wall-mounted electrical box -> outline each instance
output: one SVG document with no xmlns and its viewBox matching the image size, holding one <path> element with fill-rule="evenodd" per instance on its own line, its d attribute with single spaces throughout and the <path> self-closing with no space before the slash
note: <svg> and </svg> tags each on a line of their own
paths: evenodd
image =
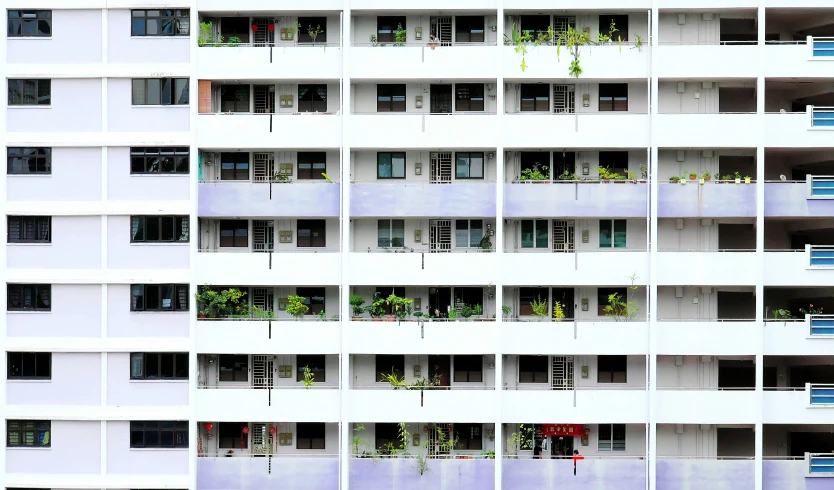
<svg viewBox="0 0 834 490">
<path fill-rule="evenodd" d="M 415 108 L 419 109 L 423 108 L 423 97 L 422 95 L 418 95 L 416 96 L 415 97 Z"/>
<path fill-rule="evenodd" d="M 684 220 L 681 218 L 677 218 L 676 221 L 676 229 L 679 230 L 683 230 L 684 228 Z"/>
<path fill-rule="evenodd" d="M 422 230 L 418 230 L 420 229 L 414 231 L 414 241 L 417 243 L 421 243 L 422 241 Z"/>
<path fill-rule="evenodd" d="M 588 366 L 583 365 L 582 367 L 581 365 L 581 378 L 586 379 L 589 377 L 589 370 Z"/>
<path fill-rule="evenodd" d="M 293 241 L 293 232 L 291 231 L 285 231 L 281 230 L 283 231 L 279 231 L 279 243 L 292 243 Z"/>
<path fill-rule="evenodd" d="M 584 311 L 589 311 L 589 302 L 587 298 L 582 298 L 581 303 L 581 310 Z"/>
<path fill-rule="evenodd" d="M 292 366 L 290 365 L 279 365 L 278 370 L 279 378 L 292 378 Z"/>
<path fill-rule="evenodd" d="M 685 160 L 685 150 L 678 150 L 677 152 L 677 156 L 676 158 L 677 162 L 684 162 Z"/>
<path fill-rule="evenodd" d="M 416 175 L 422 175 L 422 163 L 420 162 L 415 162 L 414 167 L 415 176 Z"/>
<path fill-rule="evenodd" d="M 677 21 L 678 25 L 685 25 L 686 21 L 686 14 L 684 13 L 679 13 L 677 16 Z"/>
<path fill-rule="evenodd" d="M 675 298 L 683 298 L 683 293 L 684 295 L 683 289 L 682 287 L 675 287 Z"/>
<path fill-rule="evenodd" d="M 294 106 L 294 96 L 292 95 L 280 95 L 279 98 L 280 107 L 283 108 L 290 108 Z"/>
<path fill-rule="evenodd" d="M 683 94 L 685 91 L 685 82 L 678 82 L 677 85 L 677 92 L 681 94 Z"/>
<path fill-rule="evenodd" d="M 293 437 L 292 433 L 279 433 L 279 446 L 291 446 Z"/>
</svg>

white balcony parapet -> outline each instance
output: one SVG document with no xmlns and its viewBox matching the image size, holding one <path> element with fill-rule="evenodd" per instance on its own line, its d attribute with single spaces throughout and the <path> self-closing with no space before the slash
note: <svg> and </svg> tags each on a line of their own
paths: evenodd
<svg viewBox="0 0 834 490">
<path fill-rule="evenodd" d="M 577 386 L 572 389 L 554 390 L 548 389 L 505 389 L 502 393 L 502 421 L 506 423 L 517 423 L 522 420 L 532 423 L 553 423 L 554 413 L 558 413 L 558 418 L 561 423 L 581 423 L 585 424 L 604 423 L 647 423 L 647 399 L 645 387 L 623 386 L 613 385 L 609 387 L 597 385 L 595 386 Z M 551 407 L 551 410 L 542 410 L 541 407 Z M 612 412 L 613 406 L 620 408 Z"/>
<path fill-rule="evenodd" d="M 505 318 L 501 326 L 501 340 L 502 350 L 505 354 L 520 355 L 543 355 L 555 352 L 569 352 L 574 355 L 645 355 L 648 351 L 648 323 L 644 321 L 625 322 L 607 321 L 581 321 L 565 319 L 558 322 L 537 319 Z"/>
<path fill-rule="evenodd" d="M 309 250 L 297 249 L 292 252 L 272 252 L 246 253 L 201 251 L 196 257 L 194 269 L 197 273 L 197 282 L 201 284 L 244 284 L 250 286 L 321 286 L 338 285 L 340 280 L 339 272 L 340 256 L 337 250 Z M 316 265 L 316 274 L 309 273 L 311 264 Z"/>
<path fill-rule="evenodd" d="M 234 73 L 236 79 L 247 80 L 265 80 L 298 79 L 298 74 L 292 70 L 287 70 L 288 66 L 304 66 L 304 80 L 335 80 L 341 77 L 341 47 L 336 43 L 292 44 L 279 42 L 272 46 L 251 43 L 227 44 L 200 47 L 197 51 L 198 78 L 206 80 L 220 80 L 227 79 L 229 73 Z"/>
<path fill-rule="evenodd" d="M 658 387 L 657 394 L 657 423 L 718 424 L 722 423 L 739 424 L 755 423 L 758 419 L 756 409 L 759 405 L 759 396 L 753 388 L 745 389 L 735 389 L 700 387 Z"/>
<path fill-rule="evenodd" d="M 495 79 L 497 75 L 494 65 L 498 54 L 496 43 L 456 43 L 451 46 L 437 46 L 433 49 L 428 44 L 427 40 L 401 43 L 354 43 L 351 48 L 351 57 L 350 76 L 354 79 L 371 79 L 378 80 L 401 79 L 404 72 L 412 79 Z"/>
<path fill-rule="evenodd" d="M 338 320 L 328 319 L 321 319 L 316 316 L 310 316 L 299 319 L 291 318 L 279 318 L 203 319 L 198 320 L 195 334 L 198 354 L 236 354 L 244 352 L 250 354 L 274 355 L 323 354 L 338 354 L 340 350 L 340 325 Z"/>
<path fill-rule="evenodd" d="M 655 327 L 657 331 L 657 354 L 662 355 L 689 355 L 693 356 L 706 355 L 723 355 L 727 356 L 755 354 L 758 350 L 757 339 L 757 331 L 762 328 L 762 324 L 752 319 L 666 319 L 660 318 Z"/>
<path fill-rule="evenodd" d="M 498 344 L 497 323 L 491 318 L 479 318 L 472 321 L 400 321 L 396 322 L 362 321 L 350 321 L 347 347 L 347 351 L 353 354 L 418 354 L 476 355 L 494 352 Z"/>
<path fill-rule="evenodd" d="M 341 119 L 339 111 L 334 113 L 277 113 L 265 114 L 243 113 L 220 113 L 198 114 L 196 132 L 199 146 L 204 149 L 249 148 L 273 148 L 292 143 L 292 147 L 324 149 L 340 147 L 341 141 Z"/>
<path fill-rule="evenodd" d="M 533 248 L 529 253 L 524 249 L 507 250 L 503 257 L 502 282 L 507 285 L 548 284 L 555 286 L 631 286 L 633 276 L 635 286 L 645 286 L 648 282 L 648 254 L 646 250 L 634 249 L 611 248 L 585 251 L 575 251 L 571 253 L 558 252 L 552 253 L 551 249 L 544 249 L 540 252 Z M 603 269 L 599 264 L 606 264 Z M 555 276 L 553 271 L 559 271 Z"/>
<path fill-rule="evenodd" d="M 277 386 L 270 389 L 245 386 L 202 386 L 197 389 L 195 398 L 192 402 L 197 408 L 197 419 L 218 422 L 230 422 L 244 420 L 273 420 L 285 422 L 339 422 L 339 389 L 337 385 L 321 386 L 315 383 L 309 390 L 303 386 Z"/>
</svg>

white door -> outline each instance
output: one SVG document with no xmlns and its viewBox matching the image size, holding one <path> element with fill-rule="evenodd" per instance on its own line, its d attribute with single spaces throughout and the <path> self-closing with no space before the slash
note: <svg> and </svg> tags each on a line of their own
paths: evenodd
<svg viewBox="0 0 834 490">
<path fill-rule="evenodd" d="M 430 154 L 431 176 L 431 183 L 437 183 L 446 184 L 452 182 L 452 153 L 448 152 L 441 153 L 439 152 L 433 152 Z"/>
<path fill-rule="evenodd" d="M 552 374 L 551 381 L 552 389 L 568 390 L 574 387 L 573 377 L 574 373 L 574 365 L 573 356 L 552 356 Z"/>
<path fill-rule="evenodd" d="M 431 220 L 430 225 L 430 252 L 447 252 L 451 251 L 451 237 L 452 233 L 451 228 L 451 220 Z"/>
</svg>

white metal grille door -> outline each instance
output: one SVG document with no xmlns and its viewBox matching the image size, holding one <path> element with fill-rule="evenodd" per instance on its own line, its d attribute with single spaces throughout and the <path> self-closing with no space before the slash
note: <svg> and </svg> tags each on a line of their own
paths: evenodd
<svg viewBox="0 0 834 490">
<path fill-rule="evenodd" d="M 576 18 L 573 16 L 554 16 L 553 21 L 553 28 L 554 34 L 558 34 L 565 31 L 570 27 L 576 28 Z"/>
<path fill-rule="evenodd" d="M 274 45 L 274 31 L 269 31 L 268 26 L 274 23 L 274 20 L 269 18 L 257 18 L 253 18 L 252 24 L 258 26 L 257 30 L 253 32 L 253 44 L 257 46 Z"/>
<path fill-rule="evenodd" d="M 575 113 L 575 85 L 553 85 L 553 109 L 554 113 Z"/>
<path fill-rule="evenodd" d="M 253 355 L 253 384 L 254 388 L 273 388 L 273 361 L 272 356 L 264 355 Z"/>
<path fill-rule="evenodd" d="M 254 85 L 254 113 L 275 113 L 275 85 Z"/>
<path fill-rule="evenodd" d="M 273 293 L 271 289 L 267 288 L 253 288 L 253 293 L 252 297 L 253 305 L 264 311 L 270 310 L 269 311 L 273 310 Z"/>
<path fill-rule="evenodd" d="M 431 17 L 431 32 L 439 38 L 441 46 L 452 46 L 452 17 Z"/>
<path fill-rule="evenodd" d="M 451 437 L 451 428 L 449 424 L 430 424 L 428 437 L 429 441 L 428 452 L 429 456 L 446 455 L 450 454 L 449 445 L 448 443 Z M 448 444 L 443 445 L 444 442 Z"/>
<path fill-rule="evenodd" d="M 432 152 L 430 155 L 431 177 L 431 183 L 437 183 L 444 184 L 452 182 L 452 153 L 446 153 Z"/>
<path fill-rule="evenodd" d="M 258 252 L 270 252 L 274 251 L 274 221 L 268 220 L 255 220 L 253 223 L 253 251 Z"/>
<path fill-rule="evenodd" d="M 575 220 L 553 220 L 553 252 L 574 252 L 574 247 L 575 225 Z"/>
<path fill-rule="evenodd" d="M 447 252 L 451 251 L 451 220 L 431 220 L 430 225 L 430 252 Z"/>
<path fill-rule="evenodd" d="M 272 445 L 267 434 L 267 425 L 264 423 L 252 423 L 252 454 L 272 454 Z"/>
<path fill-rule="evenodd" d="M 551 381 L 553 389 L 568 390 L 574 387 L 573 379 L 574 369 L 574 363 L 573 356 L 554 356 L 552 359 L 552 376 Z"/>
<path fill-rule="evenodd" d="M 269 181 L 274 172 L 274 153 L 270 152 L 265 152 L 263 153 L 254 153 L 253 160 L 254 180 L 260 182 Z"/>
</svg>

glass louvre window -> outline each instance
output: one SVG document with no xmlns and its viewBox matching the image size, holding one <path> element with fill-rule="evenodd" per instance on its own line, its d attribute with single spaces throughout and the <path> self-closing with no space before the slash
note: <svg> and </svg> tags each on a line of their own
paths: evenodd
<svg viewBox="0 0 834 490">
<path fill-rule="evenodd" d="M 518 357 L 519 367 L 519 383 L 548 383 L 548 374 L 549 356 L 523 355 Z"/>
<path fill-rule="evenodd" d="M 51 217 L 45 216 L 9 216 L 7 223 L 7 243 L 51 243 Z"/>
<path fill-rule="evenodd" d="M 406 84 L 377 84 L 377 112 L 406 112 L 406 106 L 405 102 L 406 92 Z"/>
<path fill-rule="evenodd" d="M 404 246 L 404 220 L 378 220 L 378 247 L 383 248 L 398 248 Z"/>
<path fill-rule="evenodd" d="M 626 428 L 625 424 L 598 424 L 598 451 L 610 451 L 621 452 L 626 450 Z"/>
<path fill-rule="evenodd" d="M 600 220 L 599 225 L 599 248 L 626 248 L 627 224 L 627 220 Z"/>
<path fill-rule="evenodd" d="M 398 153 L 378 153 L 377 178 L 380 179 L 405 179 L 405 169 L 406 165 L 404 152 Z"/>
<path fill-rule="evenodd" d="M 7 284 L 7 311 L 39 311 L 46 312 L 51 311 L 51 285 L 41 284 Z"/>
<path fill-rule="evenodd" d="M 521 248 L 533 248 L 548 249 L 548 220 L 521 220 Z"/>
<path fill-rule="evenodd" d="M 326 173 L 326 152 L 298 152 L 298 173 L 297 178 L 300 180 L 325 180 L 323 173 Z"/>
<path fill-rule="evenodd" d="M 50 437 L 51 427 L 51 421 L 35 420 L 7 420 L 7 447 L 51 447 Z"/>
<path fill-rule="evenodd" d="M 455 84 L 456 101 L 455 106 L 455 111 L 484 111 L 484 84 Z"/>
<path fill-rule="evenodd" d="M 456 179 L 484 179 L 484 153 L 480 152 L 458 152 L 455 154 L 456 158 Z"/>
<path fill-rule="evenodd" d="M 538 111 L 547 112 L 551 111 L 549 102 L 550 92 L 550 84 L 522 84 L 520 89 L 521 111 Z"/>
<path fill-rule="evenodd" d="M 455 220 L 455 245 L 457 248 L 480 247 L 480 243 L 484 236 L 484 231 L 483 220 L 477 219 L 471 220 Z"/>
</svg>

